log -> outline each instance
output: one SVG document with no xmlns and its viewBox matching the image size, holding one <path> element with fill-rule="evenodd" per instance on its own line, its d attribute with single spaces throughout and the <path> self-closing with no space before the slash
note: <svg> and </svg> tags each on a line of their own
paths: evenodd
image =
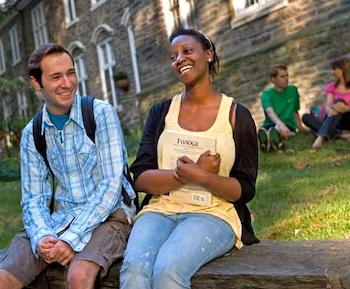
<svg viewBox="0 0 350 289">
<path fill-rule="evenodd" d="M 234 249 L 224 256 L 209 263 L 200 269 L 192 279 L 192 288 L 197 289 L 241 289 L 245 288 L 254 289 L 307 289 L 311 288 L 316 289 L 326 288 L 339 289 L 350 289 L 350 239 L 340 240 L 285 241 L 263 241 L 252 246 L 245 246 L 240 250 Z M 50 289 L 65 289 L 65 273 L 63 267 L 56 264 L 52 265 L 27 288 L 44 289 L 49 282 Z M 107 275 L 95 288 L 118 288 L 120 262 L 114 262 Z M 0 258 L 4 251 L 0 252 Z"/>
</svg>

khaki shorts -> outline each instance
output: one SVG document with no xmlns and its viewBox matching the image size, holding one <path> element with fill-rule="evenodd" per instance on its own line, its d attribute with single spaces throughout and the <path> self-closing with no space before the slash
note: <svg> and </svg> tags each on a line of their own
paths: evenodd
<svg viewBox="0 0 350 289">
<path fill-rule="evenodd" d="M 107 218 L 107 220 L 95 229 L 89 242 L 81 252 L 76 253 L 72 261 L 79 260 L 91 261 L 97 264 L 101 267 L 100 278 L 104 277 L 112 263 L 120 258 L 121 261 L 126 245 L 127 239 L 129 235 L 131 227 L 127 219 L 127 217 L 123 209 L 118 209 L 114 214 Z M 32 282 L 48 265 L 41 258 L 37 259 L 32 252 L 29 239 L 25 231 L 23 230 L 14 237 L 5 254 L 0 261 L 0 269 L 4 269 L 14 276 L 26 286 Z"/>
</svg>

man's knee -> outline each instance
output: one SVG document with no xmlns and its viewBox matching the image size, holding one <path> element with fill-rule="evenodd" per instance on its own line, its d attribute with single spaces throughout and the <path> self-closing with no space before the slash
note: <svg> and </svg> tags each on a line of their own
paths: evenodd
<svg viewBox="0 0 350 289">
<path fill-rule="evenodd" d="M 68 268 L 67 279 L 68 288 L 93 288 L 93 285 L 98 274 L 100 269 L 99 265 L 90 261 L 84 261 L 78 260 L 80 261 L 74 261 L 70 264 Z"/>
<path fill-rule="evenodd" d="M 0 280 L 1 288 L 4 289 L 14 289 L 18 288 L 19 289 L 23 287 L 23 284 L 14 276 L 10 273 L 5 270 L 1 269 L 0 270 Z"/>
</svg>

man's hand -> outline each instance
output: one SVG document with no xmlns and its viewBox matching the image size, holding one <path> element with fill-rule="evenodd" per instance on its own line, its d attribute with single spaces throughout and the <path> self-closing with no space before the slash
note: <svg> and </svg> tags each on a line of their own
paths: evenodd
<svg viewBox="0 0 350 289">
<path fill-rule="evenodd" d="M 211 151 L 209 150 L 200 155 L 196 163 L 202 170 L 216 174 L 219 172 L 221 160 L 220 154 L 217 153 L 213 155 L 209 152 Z"/>
<path fill-rule="evenodd" d="M 289 137 L 291 132 L 289 128 L 282 122 L 278 124 L 276 124 L 275 128 L 278 130 L 282 137 L 286 139 L 287 138 Z"/>
<path fill-rule="evenodd" d="M 37 248 L 37 252 L 39 255 L 45 262 L 50 263 L 54 262 L 55 260 L 51 258 L 50 253 L 58 241 L 58 239 L 52 236 L 44 236 L 38 243 Z"/>
<path fill-rule="evenodd" d="M 49 255 L 50 258 L 55 261 L 64 266 L 68 264 L 71 260 L 74 257 L 75 253 L 71 247 L 70 246 L 70 245 L 63 241 L 59 240 L 58 241 L 50 252 Z"/>
</svg>

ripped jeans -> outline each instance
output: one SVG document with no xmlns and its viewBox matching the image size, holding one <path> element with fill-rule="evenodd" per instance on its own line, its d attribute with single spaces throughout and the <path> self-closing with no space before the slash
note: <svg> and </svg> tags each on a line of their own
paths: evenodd
<svg viewBox="0 0 350 289">
<path fill-rule="evenodd" d="M 234 247 L 236 238 L 232 229 L 226 222 L 214 216 L 206 214 L 195 214 L 191 213 L 168 215 L 157 213 L 147 212 L 138 218 L 133 227 L 129 238 L 120 275 L 120 289 L 170 289 L 191 288 L 191 278 L 203 265 L 214 259 L 222 256 Z"/>
</svg>

